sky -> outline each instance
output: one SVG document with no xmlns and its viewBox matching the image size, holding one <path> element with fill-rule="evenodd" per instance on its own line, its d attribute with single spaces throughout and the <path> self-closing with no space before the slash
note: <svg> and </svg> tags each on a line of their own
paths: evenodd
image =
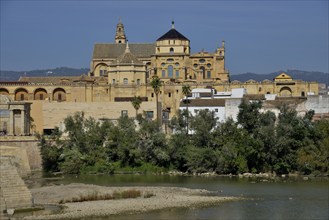
<svg viewBox="0 0 329 220">
<path fill-rule="evenodd" d="M 51 1 L 11 0 L 0 0 L 1 4 L 0 23 L 0 70 L 8 70 L 23 71 L 61 67 L 84 68 L 89 68 L 95 43 L 113 43 L 117 24 L 120 17 L 123 23 L 128 41 L 134 43 L 153 43 L 171 28 L 171 23 L 174 19 L 176 29 L 189 39 L 192 53 L 201 51 L 214 52 L 224 39 L 225 43 L 226 55 L 226 67 L 232 75 L 250 72 L 261 74 L 290 69 L 328 72 L 329 53 L 328 38 L 328 0 L 320 1 L 316 0 L 240 1 L 232 0 L 192 1 L 73 1 L 55 0 Z"/>
</svg>

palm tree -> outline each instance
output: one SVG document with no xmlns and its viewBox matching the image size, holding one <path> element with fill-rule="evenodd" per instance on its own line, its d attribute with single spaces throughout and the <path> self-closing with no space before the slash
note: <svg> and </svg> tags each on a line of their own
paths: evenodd
<svg viewBox="0 0 329 220">
<path fill-rule="evenodd" d="M 186 120 L 186 132 L 188 135 L 188 118 L 189 114 L 188 107 L 188 96 L 191 92 L 191 89 L 189 85 L 183 85 L 182 90 L 183 95 L 186 96 L 186 115 L 187 113 Z"/>
<path fill-rule="evenodd" d="M 158 98 L 159 91 L 160 93 L 161 82 L 159 78 L 160 77 L 154 76 L 152 79 L 152 81 L 150 83 L 153 89 L 156 96 L 156 119 L 159 126 L 159 119 L 158 115 L 159 111 Z"/>
<path fill-rule="evenodd" d="M 134 97 L 131 102 L 136 111 L 136 117 L 137 119 L 138 111 L 142 102 L 142 100 L 140 96 L 136 97 L 138 96 L 134 96 Z"/>
</svg>

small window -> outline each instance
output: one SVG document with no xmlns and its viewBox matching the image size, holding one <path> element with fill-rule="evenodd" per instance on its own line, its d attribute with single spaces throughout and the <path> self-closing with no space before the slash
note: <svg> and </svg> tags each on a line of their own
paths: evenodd
<svg viewBox="0 0 329 220">
<path fill-rule="evenodd" d="M 207 67 L 210 68 L 211 66 L 210 62 L 209 64 L 208 62 Z"/>
<path fill-rule="evenodd" d="M 166 75 L 166 74 L 165 70 L 162 70 L 162 77 L 163 79 Z"/>
<path fill-rule="evenodd" d="M 124 116 L 128 116 L 128 110 L 122 110 L 121 113 L 122 118 Z"/>
<path fill-rule="evenodd" d="M 171 93 L 169 91 L 168 96 L 169 97 L 171 97 Z"/>
<path fill-rule="evenodd" d="M 200 59 L 199 61 L 200 63 L 204 63 L 205 61 L 205 59 Z"/>
<path fill-rule="evenodd" d="M 198 64 L 194 64 L 193 67 L 196 68 L 198 67 Z"/>
<path fill-rule="evenodd" d="M 174 53 L 174 49 L 172 48 L 170 48 L 170 54 L 173 54 Z"/>
<path fill-rule="evenodd" d="M 216 107 L 215 112 L 218 112 L 218 109 Z"/>
<path fill-rule="evenodd" d="M 178 68 L 179 64 L 178 61 L 177 63 L 176 61 L 175 66 L 177 66 Z"/>
<path fill-rule="evenodd" d="M 176 78 L 179 78 L 179 70 L 176 70 Z"/>
<path fill-rule="evenodd" d="M 302 98 L 303 97 L 305 97 L 305 92 L 303 90 L 301 93 Z"/>
<path fill-rule="evenodd" d="M 20 94 L 20 100 L 24 100 L 24 94 Z"/>
<path fill-rule="evenodd" d="M 174 62 L 174 59 L 173 58 L 169 58 L 168 57 L 167 62 Z"/>
<path fill-rule="evenodd" d="M 100 71 L 100 76 L 105 76 L 106 74 L 106 70 L 100 70 L 99 73 Z"/>
<path fill-rule="evenodd" d="M 211 78 L 211 71 L 207 71 L 207 78 Z"/>
<path fill-rule="evenodd" d="M 165 65 L 165 63 L 161 63 L 161 66 L 164 67 Z"/>
<path fill-rule="evenodd" d="M 180 90 L 176 90 L 176 93 L 180 92 L 178 91 Z"/>
<path fill-rule="evenodd" d="M 60 92 L 58 95 L 58 101 L 61 101 L 62 99 L 62 94 Z"/>
<path fill-rule="evenodd" d="M 123 84 L 127 85 L 128 83 L 128 79 L 126 78 L 123 79 Z"/>
<path fill-rule="evenodd" d="M 115 82 L 115 79 L 112 79 L 112 83 L 114 86 Z"/>
<path fill-rule="evenodd" d="M 146 115 L 148 119 L 152 119 L 154 116 L 154 112 L 152 111 L 146 111 Z"/>
<path fill-rule="evenodd" d="M 120 45 L 122 42 L 120 39 L 119 41 Z"/>
<path fill-rule="evenodd" d="M 261 86 L 260 88 L 259 86 L 259 92 L 263 91 L 262 90 Z"/>
<path fill-rule="evenodd" d="M 138 79 L 137 80 L 137 85 L 140 85 L 140 81 L 142 80 Z"/>
<path fill-rule="evenodd" d="M 265 93 L 268 94 L 272 94 L 269 92 Z"/>
<path fill-rule="evenodd" d="M 44 99 L 43 94 L 40 94 L 40 100 L 43 100 Z"/>
<path fill-rule="evenodd" d="M 154 97 L 154 93 L 151 93 L 151 97 L 153 98 Z"/>
</svg>

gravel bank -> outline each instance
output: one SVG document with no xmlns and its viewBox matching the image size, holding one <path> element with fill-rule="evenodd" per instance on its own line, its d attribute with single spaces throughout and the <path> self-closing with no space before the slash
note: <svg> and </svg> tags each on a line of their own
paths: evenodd
<svg viewBox="0 0 329 220">
<path fill-rule="evenodd" d="M 62 200 L 68 200 L 81 195 L 87 195 L 96 191 L 99 194 L 106 194 L 128 190 L 132 189 L 139 190 L 142 192 L 142 197 L 130 199 L 108 200 L 93 201 L 69 203 L 64 204 L 65 208 L 59 213 L 51 215 L 37 216 L 28 216 L 23 219 L 75 219 L 86 218 L 94 216 L 100 217 L 123 213 L 132 213 L 171 208 L 204 206 L 215 205 L 227 201 L 234 201 L 242 198 L 212 196 L 210 191 L 199 189 L 194 189 L 171 187 L 108 187 L 84 184 L 68 184 L 70 185 L 50 186 L 32 189 L 31 190 L 34 198 L 35 204 L 57 204 Z M 144 198 L 143 196 L 149 193 L 156 195 L 149 198 Z"/>
</svg>

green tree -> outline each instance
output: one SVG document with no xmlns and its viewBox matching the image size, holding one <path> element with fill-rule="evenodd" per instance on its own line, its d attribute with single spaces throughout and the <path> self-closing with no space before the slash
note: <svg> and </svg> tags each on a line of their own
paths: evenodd
<svg viewBox="0 0 329 220">
<path fill-rule="evenodd" d="M 191 129 L 193 132 L 192 140 L 194 141 L 195 146 L 200 147 L 205 147 L 209 146 L 209 143 L 211 143 L 212 133 L 215 128 L 217 124 L 217 117 L 216 119 L 215 114 L 213 111 L 205 110 L 200 110 L 197 115 L 196 115 L 192 118 L 191 119 Z"/>
<path fill-rule="evenodd" d="M 162 83 L 159 78 L 160 77 L 154 76 L 151 81 L 151 83 L 150 83 L 152 88 L 153 88 L 156 98 L 156 110 L 157 108 L 156 116 L 156 120 L 158 124 L 158 126 L 160 126 L 159 115 L 159 109 L 158 96 L 160 92 L 160 90 Z"/>
<path fill-rule="evenodd" d="M 35 136 L 39 139 L 40 152 L 42 159 L 42 166 L 44 171 L 49 172 L 55 172 L 60 171 L 60 166 L 59 168 L 60 161 L 60 157 L 63 151 L 63 140 L 62 142 L 61 138 L 62 133 L 56 127 L 50 136 L 47 136 L 38 134 Z"/>
<path fill-rule="evenodd" d="M 142 100 L 140 96 L 136 97 L 138 96 L 134 96 L 134 97 L 131 102 L 136 112 L 136 117 L 137 119 L 138 111 L 142 102 Z"/>
<path fill-rule="evenodd" d="M 253 133 L 254 130 L 258 127 L 259 127 L 259 118 L 260 112 L 259 112 L 262 107 L 262 103 L 260 101 L 254 102 L 249 102 L 249 101 L 245 99 L 244 98 L 239 106 L 239 112 L 237 116 L 238 123 L 245 129 L 249 132 L 247 133 Z"/>
<path fill-rule="evenodd" d="M 189 101 L 188 96 L 191 92 L 191 89 L 189 85 L 183 85 L 182 89 L 182 93 L 186 98 L 185 103 L 186 101 L 186 134 L 188 134 L 188 129 L 189 119 L 188 121 L 189 117 L 189 113 L 188 108 Z"/>
</svg>

